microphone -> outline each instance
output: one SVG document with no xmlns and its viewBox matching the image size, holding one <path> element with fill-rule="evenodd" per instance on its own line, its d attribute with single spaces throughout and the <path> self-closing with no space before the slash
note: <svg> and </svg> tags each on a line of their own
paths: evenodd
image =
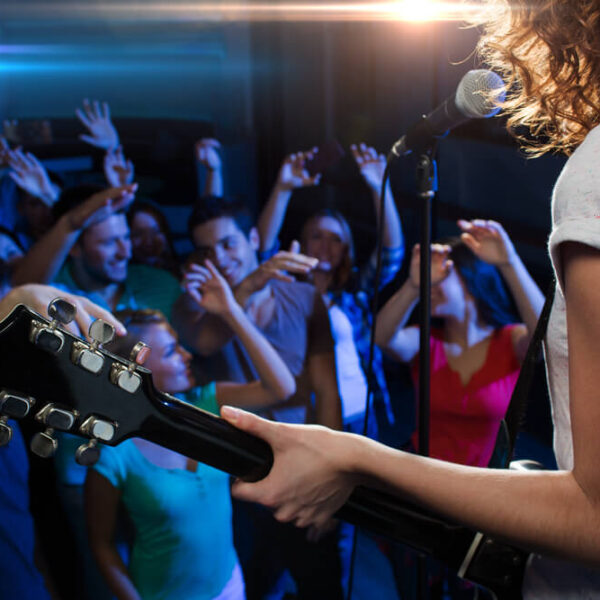
<svg viewBox="0 0 600 600">
<path fill-rule="evenodd" d="M 455 94 L 446 99 L 442 104 L 409 128 L 408 132 L 395 143 L 392 148 L 392 153 L 399 157 L 415 152 L 424 151 L 429 148 L 436 139 L 440 139 L 446 136 L 450 130 L 468 120 L 476 118 L 488 118 L 497 114 L 501 110 L 497 103 L 503 101 L 505 97 L 505 88 L 502 79 L 492 71 L 479 69 L 468 71 L 460 81 Z"/>
</svg>

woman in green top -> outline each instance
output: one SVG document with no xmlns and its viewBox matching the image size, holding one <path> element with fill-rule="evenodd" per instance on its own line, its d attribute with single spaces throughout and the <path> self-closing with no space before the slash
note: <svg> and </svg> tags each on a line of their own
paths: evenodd
<svg viewBox="0 0 600 600">
<path fill-rule="evenodd" d="M 85 492 L 86 511 L 90 543 L 99 567 L 109 586 L 119 600 L 178 600 L 182 598 L 197 600 L 243 600 L 244 586 L 232 539 L 229 481 L 226 474 L 142 439 L 131 439 L 114 448 L 103 448 L 100 460 L 88 473 Z M 169 393 L 180 394 L 183 399 L 199 407 L 217 413 L 220 404 L 231 403 L 248 407 L 264 406 L 289 397 L 295 390 L 295 381 L 280 357 L 249 320 L 234 298 L 229 286 L 210 262 L 206 261 L 200 279 L 192 290 L 205 310 L 221 317 L 244 344 L 260 376 L 260 380 L 248 383 L 212 383 L 202 388 L 196 387 L 190 367 L 191 355 L 179 344 L 175 333 L 161 314 L 151 310 L 123 311 L 117 315 L 129 331 L 113 345 L 110 350 L 123 355 L 140 339 L 153 349 L 145 365 L 152 371 L 155 387 Z M 135 539 L 128 569 L 122 561 L 113 542 L 113 536 L 119 501 L 123 503 L 135 527 Z"/>
</svg>

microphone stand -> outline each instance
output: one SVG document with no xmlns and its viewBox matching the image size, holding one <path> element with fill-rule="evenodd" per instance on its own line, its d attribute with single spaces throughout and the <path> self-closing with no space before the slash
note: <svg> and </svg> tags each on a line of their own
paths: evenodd
<svg viewBox="0 0 600 600">
<path fill-rule="evenodd" d="M 431 325 L 430 321 L 431 311 L 431 225 L 432 201 L 437 191 L 437 166 L 433 157 L 436 143 L 433 147 L 419 156 L 416 170 L 417 186 L 417 194 L 421 202 L 420 271 L 420 332 L 419 365 L 418 424 L 418 453 L 422 456 L 429 456 L 430 422 L 430 333 Z M 417 563 L 417 581 L 418 599 L 423 600 L 429 599 L 427 559 L 425 555 L 419 555 Z"/>
</svg>

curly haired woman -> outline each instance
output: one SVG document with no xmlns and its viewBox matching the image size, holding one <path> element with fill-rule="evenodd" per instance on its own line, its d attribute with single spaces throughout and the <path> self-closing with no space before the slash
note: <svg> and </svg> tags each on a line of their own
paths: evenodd
<svg viewBox="0 0 600 600">
<path fill-rule="evenodd" d="M 393 450 L 366 439 L 327 430 L 268 423 L 242 412 L 224 408 L 223 414 L 231 422 L 268 440 L 275 450 L 275 464 L 268 478 L 255 484 L 236 482 L 233 493 L 248 500 L 262 501 L 275 508 L 277 517 L 303 526 L 322 523 L 342 505 L 357 484 L 374 486 L 427 506 L 473 528 L 501 538 L 545 556 L 534 558 L 525 577 L 525 598 L 594 598 L 600 595 L 600 449 L 600 404 L 597 399 L 600 383 L 600 199 L 600 3 L 596 0 L 506 0 L 494 3 L 485 23 L 480 48 L 485 61 L 504 76 L 511 89 L 505 108 L 510 115 L 509 127 L 528 126 L 534 137 L 542 140 L 533 152 L 561 151 L 571 155 L 554 188 L 552 204 L 553 230 L 550 239 L 550 252 L 558 283 L 546 341 L 549 383 L 553 410 L 558 471 L 519 472 L 454 465 Z"/>
</svg>

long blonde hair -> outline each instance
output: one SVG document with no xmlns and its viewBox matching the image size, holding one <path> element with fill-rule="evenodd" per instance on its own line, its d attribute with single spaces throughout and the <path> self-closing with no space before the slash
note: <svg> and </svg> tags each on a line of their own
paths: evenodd
<svg viewBox="0 0 600 600">
<path fill-rule="evenodd" d="M 550 151 L 559 151 L 569 154 L 580 144 L 591 129 L 600 123 L 600 2 L 596 0 L 487 0 L 492 9 L 485 20 L 477 23 L 483 27 L 483 34 L 478 45 L 478 52 L 486 63 L 504 77 L 510 90 L 503 108 L 509 113 L 508 125 L 513 134 L 523 142 L 528 151 L 535 155 Z M 526 139 L 515 130 L 525 125 L 537 140 Z"/>
</svg>

